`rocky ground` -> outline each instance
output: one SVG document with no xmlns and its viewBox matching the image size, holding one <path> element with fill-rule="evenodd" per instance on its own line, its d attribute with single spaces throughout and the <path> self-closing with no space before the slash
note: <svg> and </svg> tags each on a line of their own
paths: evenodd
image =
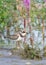
<svg viewBox="0 0 46 65">
<path fill-rule="evenodd" d="M 4 50 L 0 50 L 0 65 L 46 65 L 46 58 L 42 60 L 26 60 L 21 58 L 16 54 L 17 55 L 12 55 L 10 51 Z"/>
</svg>

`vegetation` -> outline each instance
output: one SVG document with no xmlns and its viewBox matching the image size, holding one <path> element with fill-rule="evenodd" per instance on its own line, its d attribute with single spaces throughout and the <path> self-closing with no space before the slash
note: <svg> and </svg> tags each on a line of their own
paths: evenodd
<svg viewBox="0 0 46 65">
<path fill-rule="evenodd" d="M 29 47 L 29 45 L 26 45 L 24 49 L 21 53 L 21 54 L 23 58 L 34 59 L 42 59 L 42 56 L 40 54 L 40 49 L 37 50 L 37 49 Z"/>
<path fill-rule="evenodd" d="M 46 45 L 43 50 L 44 50 L 44 52 L 43 56 L 46 57 Z"/>
<path fill-rule="evenodd" d="M 6 33 L 6 37 L 9 36 L 10 36 L 11 31 L 10 31 L 12 26 L 13 30 L 12 28 L 12 33 L 14 29 L 14 34 L 17 33 L 18 33 L 22 30 L 28 31 L 26 32 L 30 34 L 29 42 L 30 40 L 30 44 L 31 46 L 32 44 L 32 48 L 30 47 L 29 46 L 29 45 L 25 45 L 24 47 L 23 54 L 22 55 L 26 58 L 32 58 L 30 59 L 38 58 L 42 58 L 40 54 L 40 50 L 38 49 L 37 51 L 37 48 L 33 48 L 34 44 L 36 43 L 37 44 L 35 40 L 35 35 L 34 37 L 32 31 L 34 30 L 38 31 L 37 30 L 41 32 L 42 36 L 41 35 L 42 41 L 38 46 L 43 43 L 43 48 L 44 46 L 44 40 L 45 36 L 44 33 L 45 25 L 43 24 L 46 24 L 46 2 L 45 2 L 42 0 L 38 0 L 34 1 L 36 0 L 31 0 L 31 4 L 30 2 L 29 5 L 26 6 L 24 2 L 20 0 L 0 0 L 0 31 L 2 34 L 3 36 L 5 31 Z M 5 40 L 2 41 L 0 37 L 1 42 L 0 40 L 0 44 L 2 44 L 2 46 L 0 46 L 1 47 L 3 47 L 4 43 Z M 24 43 L 25 44 L 27 38 L 25 35 L 24 40 L 23 44 Z M 9 40 L 11 41 L 9 38 L 6 40 L 10 41 Z M 24 27 L 21 27 L 21 23 L 22 25 Z M 25 30 L 28 29 L 29 29 L 29 31 Z M 28 4 L 28 2 L 25 3 Z M 1 33 L 0 36 L 1 38 Z M 28 39 L 27 42 L 28 44 Z M 15 50 L 17 49 L 12 49 Z M 45 54 L 46 56 L 46 53 L 44 53 Z M 10 42 L 9 43 L 10 45 Z"/>
</svg>

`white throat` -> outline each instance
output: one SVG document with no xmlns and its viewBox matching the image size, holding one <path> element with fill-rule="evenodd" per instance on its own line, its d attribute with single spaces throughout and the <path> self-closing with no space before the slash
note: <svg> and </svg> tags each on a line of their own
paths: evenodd
<svg viewBox="0 0 46 65">
<path fill-rule="evenodd" d="M 22 39 L 23 38 L 19 35 L 18 39 L 15 41 L 21 41 Z"/>
</svg>

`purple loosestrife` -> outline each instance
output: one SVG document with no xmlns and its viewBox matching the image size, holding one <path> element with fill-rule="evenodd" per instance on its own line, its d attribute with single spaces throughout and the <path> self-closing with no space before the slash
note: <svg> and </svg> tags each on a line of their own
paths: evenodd
<svg viewBox="0 0 46 65">
<path fill-rule="evenodd" d="M 30 5 L 30 0 L 24 0 L 24 4 L 27 9 L 29 9 Z"/>
<path fill-rule="evenodd" d="M 46 2 L 46 0 L 43 1 Z"/>
</svg>

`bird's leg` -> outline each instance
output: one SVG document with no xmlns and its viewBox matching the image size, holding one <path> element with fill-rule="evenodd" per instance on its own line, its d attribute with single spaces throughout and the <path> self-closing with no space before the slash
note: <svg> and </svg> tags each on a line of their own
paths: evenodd
<svg viewBox="0 0 46 65">
<path fill-rule="evenodd" d="M 24 45 L 26 42 L 26 35 L 24 38 Z"/>
<path fill-rule="evenodd" d="M 16 49 L 17 47 L 17 41 L 16 43 Z"/>
<path fill-rule="evenodd" d="M 31 36 L 30 41 L 31 44 L 33 49 L 33 43 L 34 45 L 33 38 Z"/>
<path fill-rule="evenodd" d="M 23 41 L 21 41 L 20 46 L 22 49 L 23 47 Z"/>
<path fill-rule="evenodd" d="M 20 48 L 20 41 L 17 42 L 17 47 Z"/>
</svg>

